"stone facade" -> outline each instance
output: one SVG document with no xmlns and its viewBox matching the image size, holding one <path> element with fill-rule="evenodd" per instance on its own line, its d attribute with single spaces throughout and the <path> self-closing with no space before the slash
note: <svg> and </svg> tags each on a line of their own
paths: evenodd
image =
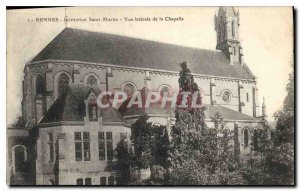
<svg viewBox="0 0 300 191">
<path fill-rule="evenodd" d="M 113 164 L 117 162 L 115 150 L 122 134 L 130 138 L 131 131 L 128 127 L 116 124 L 107 124 L 105 125 L 94 122 L 86 124 L 80 123 L 52 124 L 55 126 L 47 125 L 40 125 L 39 137 L 37 140 L 36 177 L 36 184 L 39 185 L 55 184 L 64 185 L 76 185 L 78 180 L 82 179 L 84 185 L 89 184 L 85 181 L 90 178 L 92 185 L 101 185 L 100 178 L 105 179 L 105 185 L 112 184 L 108 179 L 113 179 L 113 185 L 115 185 L 119 175 L 118 171 L 110 169 Z M 89 133 L 89 155 L 86 159 L 85 156 L 81 159 L 76 159 L 75 148 L 75 133 L 84 133 Z M 103 142 L 105 146 L 105 157 L 100 160 L 99 157 L 99 133 L 106 135 L 107 132 L 112 134 L 112 143 L 114 154 L 112 159 L 108 160 L 107 143 L 109 140 L 104 136 Z M 52 158 L 49 144 L 53 144 L 54 150 Z M 49 141 L 49 133 L 53 136 L 53 141 Z M 131 141 L 127 138 L 129 145 Z"/>
</svg>

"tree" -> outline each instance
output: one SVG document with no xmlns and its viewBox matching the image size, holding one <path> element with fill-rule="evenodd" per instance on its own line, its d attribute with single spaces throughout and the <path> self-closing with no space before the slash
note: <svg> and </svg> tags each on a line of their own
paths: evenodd
<svg viewBox="0 0 300 191">
<path fill-rule="evenodd" d="M 117 157 L 118 161 L 117 168 L 120 172 L 120 176 L 117 183 L 120 185 L 126 185 L 129 183 L 130 179 L 130 168 L 132 164 L 133 158 L 134 157 L 132 152 L 130 151 L 128 147 L 128 142 L 126 141 L 126 137 L 125 139 L 122 139 L 118 144 L 116 149 L 117 153 Z"/>
<path fill-rule="evenodd" d="M 17 119 L 9 126 L 12 128 L 25 128 L 27 122 L 26 121 L 22 116 L 21 116 L 17 117 Z"/>
<path fill-rule="evenodd" d="M 220 114 L 216 113 L 212 119 L 214 123 L 214 128 L 202 128 L 201 131 L 193 129 L 182 128 L 178 129 L 174 128 L 177 133 L 172 135 L 173 153 L 171 154 L 172 162 L 170 177 L 168 184 L 183 185 L 213 185 L 228 184 L 230 185 L 243 184 L 245 181 L 239 171 L 235 171 L 237 166 L 233 152 L 231 131 L 226 128 L 226 124 Z"/>
<path fill-rule="evenodd" d="M 253 142 L 254 150 L 258 152 L 263 156 L 263 160 L 255 162 L 251 169 L 243 173 L 248 181 L 248 184 L 281 185 L 294 185 L 294 72 L 293 70 L 289 77 L 289 80 L 286 88 L 287 94 L 283 104 L 283 108 L 274 114 L 276 122 L 276 126 L 274 131 L 272 133 L 272 146 L 267 138 L 267 134 L 266 130 L 259 130 L 253 138 Z"/>
<path fill-rule="evenodd" d="M 193 185 L 206 185 L 229 184 L 237 184 L 236 180 L 240 180 L 242 177 L 239 172 L 232 172 L 235 167 L 234 163 L 235 159 L 233 153 L 231 132 L 226 128 L 226 124 L 220 114 L 216 113 L 212 120 L 214 124 L 214 128 L 208 128 L 205 122 L 205 107 L 195 108 L 191 108 L 191 100 L 193 100 L 193 96 L 187 96 L 186 100 L 179 94 L 177 101 L 177 107 L 175 113 L 176 119 L 176 123 L 171 132 L 170 155 L 170 163 L 171 168 L 169 176 L 168 184 Z M 182 69 L 180 73 L 179 85 L 180 87 L 180 93 L 191 93 L 188 95 L 195 95 L 199 90 L 197 84 L 193 82 L 193 77 L 185 62 L 181 63 Z M 187 107 L 183 108 L 178 106 L 183 103 L 186 103 Z M 201 100 L 196 101 L 201 104 Z"/>
<path fill-rule="evenodd" d="M 271 145 L 271 143 L 268 136 L 268 127 L 263 128 L 265 129 L 255 129 L 254 131 L 254 135 L 252 137 L 252 141 L 251 145 L 253 149 L 254 152 L 256 152 L 261 155 L 262 158 L 264 158 L 264 156 L 267 152 L 267 148 L 268 150 Z"/>
<path fill-rule="evenodd" d="M 283 109 L 274 114 L 276 121 L 276 127 L 273 136 L 273 143 L 274 147 L 269 154 L 268 163 L 269 161 L 269 168 L 270 172 L 274 175 L 274 179 L 276 184 L 294 184 L 294 130 L 295 126 L 294 109 L 295 105 L 294 104 L 294 67 L 289 77 L 289 80 L 286 88 L 287 94 L 283 104 Z"/>
<path fill-rule="evenodd" d="M 294 126 L 295 128 L 294 119 L 294 106 L 295 108 L 294 101 L 294 70 L 293 70 L 289 77 L 289 80 L 286 88 L 287 94 L 283 104 L 283 108 L 274 114 L 274 116 L 276 120 L 276 127 L 273 136 L 273 141 L 276 147 L 277 146 L 287 143 L 292 143 L 290 144 L 294 145 Z"/>
<path fill-rule="evenodd" d="M 153 158 L 152 157 L 151 152 L 152 154 L 151 148 L 152 150 L 151 142 L 152 144 L 151 137 L 151 129 L 152 123 L 146 121 L 150 118 L 146 115 L 142 115 L 132 126 L 131 131 L 132 129 L 132 136 L 134 144 L 135 164 L 137 167 L 145 169 L 145 168 L 149 168 L 152 163 Z"/>
</svg>

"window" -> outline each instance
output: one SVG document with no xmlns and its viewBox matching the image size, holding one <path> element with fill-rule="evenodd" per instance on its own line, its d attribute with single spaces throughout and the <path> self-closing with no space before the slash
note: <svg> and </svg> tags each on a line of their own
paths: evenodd
<svg viewBox="0 0 300 191">
<path fill-rule="evenodd" d="M 24 172 L 25 170 L 26 165 L 25 164 L 27 163 L 25 163 L 27 159 L 26 147 L 22 145 L 17 145 L 12 148 L 12 154 L 14 155 L 15 159 L 14 163 L 15 167 L 15 172 Z"/>
<path fill-rule="evenodd" d="M 49 133 L 48 135 L 49 139 L 48 146 L 49 144 L 49 162 L 53 162 L 54 160 L 54 152 L 53 137 L 53 133 Z"/>
<path fill-rule="evenodd" d="M 255 129 L 253 135 L 253 150 L 256 151 L 258 150 L 258 133 L 257 129 Z"/>
<path fill-rule="evenodd" d="M 83 132 L 83 137 L 84 153 L 84 161 L 90 161 L 90 137 L 88 132 Z"/>
<path fill-rule="evenodd" d="M 246 93 L 246 99 L 248 103 L 249 101 L 249 95 L 250 94 Z"/>
<path fill-rule="evenodd" d="M 98 135 L 99 151 L 99 160 L 105 160 L 105 143 L 104 136 L 104 132 L 99 132 Z"/>
<path fill-rule="evenodd" d="M 169 97 L 172 96 L 172 93 L 169 87 L 165 86 L 162 86 L 160 90 L 160 94 L 162 97 L 165 93 L 166 95 L 167 96 Z"/>
<path fill-rule="evenodd" d="M 108 185 L 114 185 L 114 176 L 110 176 L 109 178 L 108 176 Z"/>
<path fill-rule="evenodd" d="M 98 81 L 95 76 L 92 75 L 88 77 L 87 80 L 87 84 L 92 85 L 97 85 L 97 81 Z"/>
<path fill-rule="evenodd" d="M 90 100 L 89 101 L 89 107 L 88 105 L 89 109 L 89 120 L 92 121 L 97 121 L 98 119 L 97 104 L 96 100 L 94 96 L 91 96 Z"/>
<path fill-rule="evenodd" d="M 123 88 L 123 90 L 127 95 L 128 97 L 133 95 L 134 94 L 136 90 L 134 86 L 134 85 L 127 83 L 129 84 L 125 84 Z"/>
<path fill-rule="evenodd" d="M 235 35 L 235 26 L 234 19 L 231 24 L 232 32 L 232 36 L 234 39 Z"/>
<path fill-rule="evenodd" d="M 92 183 L 91 178 L 86 178 L 85 181 L 85 185 L 92 185 Z"/>
<path fill-rule="evenodd" d="M 229 103 L 231 100 L 231 93 L 228 91 L 224 91 L 222 95 L 222 100 L 227 103 Z"/>
<path fill-rule="evenodd" d="M 100 184 L 102 185 L 106 185 L 106 177 L 101 177 L 100 180 Z"/>
<path fill-rule="evenodd" d="M 245 129 L 244 132 L 244 146 L 247 147 L 248 147 L 249 143 L 249 134 L 248 129 Z"/>
<path fill-rule="evenodd" d="M 82 147 L 81 132 L 75 132 L 75 157 L 76 161 L 81 161 L 82 159 Z"/>
<path fill-rule="evenodd" d="M 59 95 L 65 91 L 68 86 L 70 80 L 67 74 L 64 73 L 60 75 L 58 79 L 58 95 Z"/>
<path fill-rule="evenodd" d="M 76 180 L 76 184 L 79 185 L 83 185 L 83 180 L 84 179 L 80 178 Z"/>
<path fill-rule="evenodd" d="M 89 133 L 87 132 L 83 132 L 83 140 L 82 138 L 81 140 L 82 136 L 81 132 L 75 132 L 75 157 L 76 161 L 82 161 L 82 151 L 83 149 L 84 156 L 84 161 L 89 161 L 90 159 L 90 140 Z M 83 148 L 82 147 L 83 145 Z"/>
<path fill-rule="evenodd" d="M 106 132 L 106 137 L 107 153 L 107 160 L 113 160 L 113 143 L 112 136 L 112 132 Z"/>
<path fill-rule="evenodd" d="M 45 91 L 46 83 L 45 84 L 45 79 L 42 75 L 38 75 L 36 79 L 36 85 L 35 83 L 36 87 L 36 95 L 44 95 Z"/>
</svg>

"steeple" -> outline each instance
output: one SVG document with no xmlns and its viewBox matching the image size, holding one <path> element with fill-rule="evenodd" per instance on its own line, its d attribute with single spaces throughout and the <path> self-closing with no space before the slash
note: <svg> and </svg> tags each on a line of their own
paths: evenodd
<svg viewBox="0 0 300 191">
<path fill-rule="evenodd" d="M 267 117 L 266 112 L 265 99 L 263 96 L 262 110 L 262 117 Z"/>
<path fill-rule="evenodd" d="M 217 44 L 216 48 L 217 50 L 221 50 L 225 55 L 227 57 L 231 64 L 243 64 L 243 54 L 239 39 L 239 25 L 240 27 L 239 11 L 232 7 L 219 7 L 218 13 L 215 17 L 215 30 L 217 33 Z"/>
</svg>

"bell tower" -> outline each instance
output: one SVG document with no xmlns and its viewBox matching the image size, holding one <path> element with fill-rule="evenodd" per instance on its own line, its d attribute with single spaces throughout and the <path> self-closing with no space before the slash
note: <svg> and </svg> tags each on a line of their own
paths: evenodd
<svg viewBox="0 0 300 191">
<path fill-rule="evenodd" d="M 239 39 L 239 28 L 240 24 L 239 13 L 234 7 L 220 7 L 216 16 L 215 14 L 215 28 L 217 35 L 217 44 L 216 48 L 217 50 L 221 50 L 228 59 L 229 60 L 231 64 L 243 64 L 243 53 L 241 45 Z"/>
</svg>

